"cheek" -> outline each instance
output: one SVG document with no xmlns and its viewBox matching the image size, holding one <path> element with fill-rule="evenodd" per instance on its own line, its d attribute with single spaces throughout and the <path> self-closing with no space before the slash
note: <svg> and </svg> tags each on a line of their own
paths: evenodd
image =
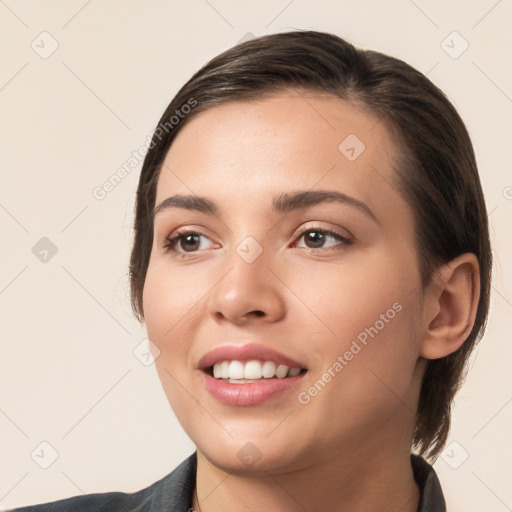
<svg viewBox="0 0 512 512">
<path fill-rule="evenodd" d="M 164 260 L 149 264 L 143 292 L 143 302 L 145 317 L 149 338 L 163 350 L 170 345 L 186 341 L 183 331 L 185 324 L 189 330 L 190 324 L 201 304 L 201 299 L 204 295 L 204 281 L 194 277 L 194 273 L 178 272 L 170 269 Z"/>
<path fill-rule="evenodd" d="M 406 316 L 405 311 L 412 313 L 411 309 L 418 297 L 414 292 L 419 282 L 419 276 L 413 254 L 398 254 L 386 247 L 350 256 L 345 263 L 337 268 L 328 267 L 324 265 L 310 266 L 300 279 L 296 280 L 294 290 L 311 308 L 331 333 L 322 340 L 336 350 L 343 348 L 343 344 L 359 337 L 362 342 L 373 334 L 380 337 L 397 329 L 401 332 L 401 325 Z M 394 336 L 390 343 L 399 343 L 399 339 Z"/>
<path fill-rule="evenodd" d="M 414 328 L 415 316 L 413 300 L 408 299 L 388 305 L 388 299 L 384 299 L 384 308 L 375 307 L 373 311 L 355 312 L 349 326 L 338 320 L 340 335 L 328 346 L 323 346 L 323 363 L 321 371 L 316 371 L 302 391 L 307 395 L 300 398 L 310 400 L 304 408 L 304 424 L 309 426 L 313 436 L 318 424 L 325 425 L 322 435 L 326 444 L 336 439 L 369 439 L 375 436 L 379 437 L 381 432 L 389 432 L 385 426 L 391 424 L 390 419 L 399 415 L 409 423 L 418 393 L 411 388 L 418 352 L 414 342 Z M 382 311 L 384 320 L 379 317 Z"/>
<path fill-rule="evenodd" d="M 315 306 L 315 311 L 329 329 L 330 335 L 317 338 L 317 350 L 322 350 L 322 371 L 330 370 L 338 376 L 333 379 L 332 394 L 326 392 L 324 399 L 338 401 L 350 406 L 358 414 L 366 414 L 373 408 L 381 410 L 382 414 L 391 407 L 395 407 L 399 397 L 404 397 L 410 384 L 419 350 L 417 335 L 420 301 L 417 284 L 419 276 L 413 258 L 400 257 L 390 252 L 381 252 L 374 257 L 350 263 L 350 272 L 331 272 L 323 292 L 315 296 L 310 291 L 304 302 Z M 308 294 L 307 288 L 303 287 L 301 293 Z"/>
<path fill-rule="evenodd" d="M 143 301 L 146 327 L 149 339 L 161 350 L 155 361 L 155 366 L 164 391 L 173 410 L 186 430 L 189 428 L 186 422 L 188 418 L 187 410 L 190 406 L 190 393 L 195 396 L 197 391 L 190 379 L 191 362 L 189 358 L 189 348 L 195 336 L 200 315 L 198 313 L 201 307 L 201 298 L 205 294 L 200 282 L 194 282 L 193 273 L 171 271 L 165 261 L 151 262 L 146 277 L 143 293 Z"/>
</svg>

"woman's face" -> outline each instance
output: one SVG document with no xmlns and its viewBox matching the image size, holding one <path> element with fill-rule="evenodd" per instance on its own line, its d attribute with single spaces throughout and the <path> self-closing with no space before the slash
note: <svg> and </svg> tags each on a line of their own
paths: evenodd
<svg viewBox="0 0 512 512">
<path fill-rule="evenodd" d="M 167 155 L 158 181 L 156 207 L 172 196 L 183 196 L 162 205 L 155 217 L 153 246 L 143 296 L 148 336 L 161 352 L 155 362 L 164 390 L 183 428 L 206 458 L 227 471 L 283 471 L 311 466 L 334 458 L 347 460 L 380 450 L 409 450 L 423 365 L 418 361 L 422 313 L 419 267 L 415 250 L 412 211 L 395 187 L 392 159 L 395 149 L 384 123 L 338 98 L 286 92 L 255 102 L 230 102 L 198 114 L 180 132 Z M 165 244 L 179 230 L 181 237 Z"/>
</svg>

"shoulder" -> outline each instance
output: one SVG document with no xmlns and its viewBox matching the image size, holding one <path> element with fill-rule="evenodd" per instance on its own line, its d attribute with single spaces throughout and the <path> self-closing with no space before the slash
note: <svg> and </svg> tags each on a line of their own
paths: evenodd
<svg viewBox="0 0 512 512">
<path fill-rule="evenodd" d="M 82 495 L 42 504 L 13 509 L 9 512 L 155 512 L 163 510 L 187 510 L 191 502 L 195 481 L 197 459 L 195 452 L 170 473 L 160 480 L 145 488 L 134 493 L 112 492 Z"/>
</svg>

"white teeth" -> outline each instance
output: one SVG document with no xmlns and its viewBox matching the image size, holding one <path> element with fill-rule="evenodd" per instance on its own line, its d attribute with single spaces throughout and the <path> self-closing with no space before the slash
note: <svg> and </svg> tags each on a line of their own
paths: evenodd
<svg viewBox="0 0 512 512">
<path fill-rule="evenodd" d="M 263 365 L 262 370 L 262 376 L 265 378 L 271 378 L 275 376 L 275 374 L 276 366 L 274 362 L 270 361 L 266 361 Z"/>
<path fill-rule="evenodd" d="M 241 361 L 234 360 L 230 362 L 229 367 L 229 377 L 227 378 L 234 379 L 243 379 L 244 377 L 244 365 Z"/>
<path fill-rule="evenodd" d="M 224 361 L 219 365 L 221 369 L 220 372 L 220 377 L 223 378 L 229 378 L 229 365 L 230 365 L 229 361 Z"/>
<path fill-rule="evenodd" d="M 213 365 L 213 376 L 218 379 L 229 379 L 229 381 L 239 381 L 268 379 L 276 377 L 281 379 L 283 378 L 296 376 L 301 372 L 301 368 L 291 368 L 286 365 L 277 365 L 271 361 L 264 361 L 252 360 L 245 362 L 236 360 L 228 361 L 226 360 Z"/>
<path fill-rule="evenodd" d="M 285 378 L 288 372 L 289 368 L 288 366 L 284 365 L 279 365 L 276 370 L 276 376 L 279 378 Z"/>
<path fill-rule="evenodd" d="M 249 361 L 245 363 L 244 374 L 244 378 L 247 379 L 260 379 L 262 375 L 262 366 L 260 362 L 258 361 Z"/>
</svg>

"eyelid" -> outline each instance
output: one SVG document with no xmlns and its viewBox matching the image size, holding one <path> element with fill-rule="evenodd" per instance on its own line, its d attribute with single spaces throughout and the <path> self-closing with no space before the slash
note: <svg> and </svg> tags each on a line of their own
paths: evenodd
<svg viewBox="0 0 512 512">
<path fill-rule="evenodd" d="M 304 225 L 298 230 L 294 236 L 296 238 L 302 235 L 306 232 L 312 230 L 317 230 L 335 235 L 341 238 L 348 240 L 354 239 L 354 237 L 350 231 L 345 228 L 337 227 L 324 226 L 321 221 L 311 221 Z"/>
</svg>

